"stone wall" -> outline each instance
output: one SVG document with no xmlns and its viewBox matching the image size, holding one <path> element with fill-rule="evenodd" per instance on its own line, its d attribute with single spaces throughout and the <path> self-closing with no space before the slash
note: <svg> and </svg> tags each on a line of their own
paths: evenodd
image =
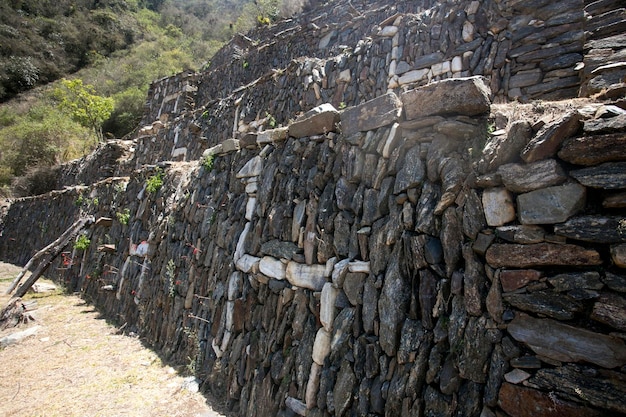
<svg viewBox="0 0 626 417">
<path fill-rule="evenodd" d="M 155 82 L 151 89 L 143 129 L 136 134 L 140 150 L 135 156 L 136 167 L 157 160 L 197 160 L 204 149 L 229 138 L 272 125 L 285 125 L 297 115 L 328 101 L 337 108 L 357 105 L 391 91 L 397 93 L 442 79 L 481 75 L 488 79 L 494 100 L 498 102 L 517 100 L 524 102 L 533 99 L 555 100 L 595 94 L 620 81 L 626 71 L 622 65 L 624 45 L 623 32 L 626 16 L 618 1 L 599 1 L 585 5 L 582 0 L 569 0 L 556 3 L 540 0 L 528 2 L 476 0 L 459 2 L 398 1 L 391 7 L 383 2 L 355 4 L 340 0 L 332 9 L 316 9 L 271 27 L 259 28 L 245 36 L 240 35 L 216 54 L 207 70 L 199 75 L 188 72 Z"/>
<path fill-rule="evenodd" d="M 110 218 L 87 232 L 92 243 L 84 253 L 70 248 L 48 273 L 78 290 L 128 331 L 135 332 L 171 360 L 194 367 L 204 389 L 229 400 L 229 407 L 239 415 L 380 416 L 484 416 L 625 415 L 626 249 L 623 227 L 626 117 L 623 103 L 550 103 L 508 106 L 491 105 L 489 87 L 482 77 L 439 81 L 398 95 L 391 93 L 339 112 L 329 103 L 306 113 L 284 128 L 269 129 L 208 147 L 201 161 L 160 163 L 123 177 L 14 202 L 0 239 L 3 260 L 23 264 L 31 253 L 59 235 L 82 212 Z M 163 178 L 163 186 L 148 190 L 156 178 Z"/>
</svg>

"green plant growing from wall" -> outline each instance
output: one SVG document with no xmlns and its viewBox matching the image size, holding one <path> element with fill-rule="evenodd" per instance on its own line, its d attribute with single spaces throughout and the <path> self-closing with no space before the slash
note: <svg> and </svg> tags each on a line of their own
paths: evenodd
<svg viewBox="0 0 626 417">
<path fill-rule="evenodd" d="M 274 128 L 277 126 L 277 122 L 274 116 L 268 112 L 266 112 L 266 119 L 270 128 Z"/>
<path fill-rule="evenodd" d="M 206 156 L 201 159 L 201 164 L 204 169 L 208 172 L 209 172 L 213 169 L 215 156 L 211 154 Z"/>
<path fill-rule="evenodd" d="M 161 169 L 157 169 L 156 173 L 150 177 L 148 179 L 146 185 L 146 190 L 148 193 L 153 194 L 157 193 L 160 188 L 162 187 L 163 183 L 163 172 Z"/>
<path fill-rule="evenodd" d="M 79 250 L 86 250 L 89 246 L 91 242 L 89 238 L 86 235 L 82 234 L 77 237 L 77 238 L 74 244 L 74 249 Z"/>
<path fill-rule="evenodd" d="M 121 224 L 126 225 L 129 223 L 130 217 L 130 210 L 126 207 L 123 211 L 115 213 L 118 220 Z"/>
</svg>

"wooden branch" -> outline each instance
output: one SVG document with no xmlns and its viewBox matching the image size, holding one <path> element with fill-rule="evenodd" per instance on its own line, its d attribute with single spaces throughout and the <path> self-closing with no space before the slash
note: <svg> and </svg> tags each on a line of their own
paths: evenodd
<svg viewBox="0 0 626 417">
<path fill-rule="evenodd" d="M 37 280 L 43 273 L 54 259 L 59 255 L 64 247 L 83 229 L 94 222 L 93 216 L 88 216 L 79 219 L 58 238 L 54 241 L 38 252 L 29 260 L 24 268 L 18 275 L 11 284 L 5 294 L 10 294 L 17 286 L 29 268 L 38 261 L 39 265 L 22 286 L 20 286 L 15 295 L 17 297 L 23 297 L 28 290 Z"/>
</svg>

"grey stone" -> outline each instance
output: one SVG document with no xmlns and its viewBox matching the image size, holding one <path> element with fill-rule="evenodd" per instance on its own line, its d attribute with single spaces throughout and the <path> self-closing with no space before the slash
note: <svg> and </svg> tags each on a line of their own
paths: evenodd
<svg viewBox="0 0 626 417">
<path fill-rule="evenodd" d="M 397 248 L 392 254 L 385 276 L 382 289 L 378 303 L 378 307 L 380 322 L 379 338 L 381 347 L 386 354 L 390 356 L 395 356 L 398 347 L 400 327 L 406 313 L 408 305 L 410 290 L 410 286 L 407 279 L 401 273 L 399 260 L 400 254 Z M 398 248 L 402 245 L 395 245 Z"/>
<path fill-rule="evenodd" d="M 367 277 L 367 274 L 361 273 L 356 273 L 350 272 L 346 274 L 345 279 L 343 285 L 343 289 L 351 304 L 355 306 L 359 305 L 363 303 L 363 293 L 364 283 Z"/>
<path fill-rule="evenodd" d="M 498 237 L 507 241 L 514 243 L 524 244 L 539 243 L 544 241 L 545 231 L 541 226 L 531 225 L 508 225 L 506 226 L 501 226 L 496 228 L 496 232 Z"/>
<path fill-rule="evenodd" d="M 323 134 L 336 131 L 336 126 L 340 119 L 340 114 L 331 104 L 327 103 L 319 106 L 309 111 L 293 123 L 289 125 L 289 136 L 299 138 Z"/>
<path fill-rule="evenodd" d="M 626 276 L 622 276 L 610 272 L 606 272 L 602 280 L 611 290 L 623 293 L 626 293 Z"/>
<path fill-rule="evenodd" d="M 483 78 L 479 77 L 449 79 L 437 82 L 403 93 L 401 97 L 404 107 L 405 115 L 407 120 L 438 114 L 460 114 L 470 116 L 475 116 L 488 112 L 491 104 L 490 97 L 491 93 Z"/>
<path fill-rule="evenodd" d="M 437 277 L 428 269 L 419 270 L 419 289 L 418 298 L 420 310 L 420 314 L 424 328 L 431 330 L 434 328 L 434 322 L 433 311 L 437 298 Z"/>
<path fill-rule="evenodd" d="M 578 184 L 573 183 L 560 186 L 549 187 L 522 194 L 517 197 L 517 204 L 519 221 L 523 224 L 547 224 L 563 222 L 583 209 L 586 201 L 586 188 Z"/>
<path fill-rule="evenodd" d="M 570 320 L 574 318 L 576 314 L 581 312 L 583 308 L 583 304 L 575 300 L 564 294 L 548 291 L 538 291 L 528 294 L 506 294 L 503 296 L 505 301 L 518 309 L 528 312 L 539 314 L 561 320 Z"/>
<path fill-rule="evenodd" d="M 478 316 L 482 314 L 482 309 L 484 297 L 486 292 L 485 283 L 485 273 L 483 264 L 478 258 L 472 249 L 470 243 L 463 244 L 463 257 L 465 261 L 464 286 L 465 306 L 468 314 Z"/>
<path fill-rule="evenodd" d="M 400 342 L 397 355 L 398 364 L 401 364 L 414 361 L 421 343 L 425 335 L 421 322 L 416 320 L 406 319 L 403 324 L 401 332 Z"/>
<path fill-rule="evenodd" d="M 481 231 L 487 226 L 482 204 L 477 192 L 473 189 L 469 189 L 467 193 L 463 207 L 462 229 L 464 234 L 471 239 L 476 239 L 480 231 Z"/>
<path fill-rule="evenodd" d="M 563 223 L 555 225 L 554 231 L 556 235 L 563 236 L 572 239 L 597 243 L 619 243 L 626 242 L 625 218 L 622 216 L 606 216 L 590 215 L 588 216 L 580 216 L 572 218 Z"/>
<path fill-rule="evenodd" d="M 509 324 L 507 329 L 513 338 L 520 342 L 526 343 L 535 353 L 562 362 L 572 362 L 585 361 L 606 368 L 614 368 L 626 364 L 626 346 L 623 341 L 606 335 L 570 326 L 551 319 L 537 319 L 524 314 L 518 314 L 513 321 Z"/>
<path fill-rule="evenodd" d="M 614 161 L 622 161 L 626 160 L 626 135 L 623 133 L 613 133 L 611 134 L 586 136 L 570 138 L 565 141 L 558 153 L 559 158 L 572 164 L 589 166 Z"/>
<path fill-rule="evenodd" d="M 456 209 L 450 206 L 444 213 L 442 220 L 441 239 L 444 259 L 446 267 L 446 276 L 450 278 L 461 259 L 461 242 L 463 242 L 463 237 L 460 218 L 459 220 Z"/>
<path fill-rule="evenodd" d="M 570 171 L 570 175 L 583 185 L 594 188 L 607 189 L 622 189 L 626 188 L 626 162 L 607 162 L 597 166 Z"/>
<path fill-rule="evenodd" d="M 514 163 L 502 165 L 498 169 L 498 173 L 501 177 L 504 185 L 509 191 L 516 193 L 524 193 L 538 189 L 561 184 L 567 179 L 567 176 L 558 162 L 554 159 L 547 159 L 528 164 L 518 164 Z"/>
<path fill-rule="evenodd" d="M 346 412 L 352 401 L 354 388 L 357 381 L 349 361 L 343 361 L 337 376 L 336 382 L 333 388 L 333 396 L 335 408 L 335 415 L 339 417 L 343 416 Z"/>
<path fill-rule="evenodd" d="M 425 176 L 425 168 L 420 156 L 420 148 L 416 146 L 407 151 L 402 168 L 398 171 L 393 191 L 394 194 L 398 194 L 410 188 L 419 187 L 423 183 Z"/>
<path fill-rule="evenodd" d="M 402 103 L 394 93 L 388 93 L 357 106 L 351 107 L 343 111 L 341 115 L 341 128 L 344 135 L 349 136 L 360 131 L 368 131 L 376 129 L 383 126 L 389 125 L 397 121 L 401 113 L 402 107 Z"/>
<path fill-rule="evenodd" d="M 590 266 L 603 264 L 599 253 L 593 249 L 587 249 L 580 246 L 569 244 L 539 243 L 526 245 L 514 244 L 494 244 L 487 250 L 486 257 L 487 261 L 491 267 L 496 268 L 506 267 L 519 268 L 560 265 L 565 266 Z"/>
<path fill-rule="evenodd" d="M 376 278 L 371 274 L 365 281 L 363 291 L 363 303 L 362 312 L 363 328 L 366 333 L 374 333 L 374 323 L 378 313 L 377 304 L 379 295 L 376 286 Z"/>
<path fill-rule="evenodd" d="M 583 128 L 584 132 L 592 134 L 609 133 L 623 131 L 626 129 L 626 114 L 604 119 L 594 119 L 585 121 Z"/>
<path fill-rule="evenodd" d="M 478 169 L 480 173 L 485 173 L 493 171 L 503 164 L 515 162 L 519 157 L 520 152 L 528 143 L 532 136 L 532 129 L 530 123 L 525 120 L 515 120 L 511 125 L 505 135 L 493 136 L 488 139 L 478 163 Z"/>
<path fill-rule="evenodd" d="M 559 149 L 564 140 L 575 134 L 579 130 L 581 126 L 580 122 L 582 118 L 581 113 L 574 111 L 567 114 L 555 122 L 543 126 L 535 136 L 521 152 L 521 157 L 525 162 L 529 163 L 548 158 L 554 157 Z"/>
<path fill-rule="evenodd" d="M 554 290 L 560 292 L 569 291 L 575 289 L 590 289 L 597 290 L 601 289 L 604 285 L 600 279 L 600 273 L 593 271 L 587 271 L 585 272 L 572 272 L 559 274 L 548 278 L 548 282 L 553 286 Z"/>
<path fill-rule="evenodd" d="M 485 404 L 491 407 L 495 407 L 497 404 L 499 391 L 505 374 L 509 368 L 508 361 L 507 361 L 501 345 L 496 345 L 492 353 L 485 387 L 484 400 Z"/>
<path fill-rule="evenodd" d="M 291 260 L 294 254 L 298 252 L 299 250 L 298 246 L 295 243 L 287 241 L 280 241 L 276 239 L 263 243 L 261 246 L 261 254 L 271 256 L 277 258 L 281 258 Z"/>
<path fill-rule="evenodd" d="M 516 215 L 513 203 L 513 196 L 506 188 L 492 188 L 484 191 L 482 198 L 482 204 L 487 225 L 492 226 L 501 226 L 514 220 Z"/>
</svg>

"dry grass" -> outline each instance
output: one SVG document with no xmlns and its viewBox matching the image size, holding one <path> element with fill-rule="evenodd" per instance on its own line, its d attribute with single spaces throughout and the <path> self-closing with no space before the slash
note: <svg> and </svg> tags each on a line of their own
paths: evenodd
<svg viewBox="0 0 626 417">
<path fill-rule="evenodd" d="M 104 321 L 96 310 L 77 296 L 65 295 L 58 291 L 54 293 L 28 295 L 25 299 L 37 299 L 38 309 L 32 313 L 37 321 L 29 326 L 40 325 L 40 330 L 35 335 L 0 351 L 0 363 L 2 370 L 0 380 L 0 416 L 107 416 L 187 416 L 220 417 L 207 404 L 203 396 L 183 388 L 184 378 L 172 368 L 162 363 L 157 354 L 143 346 L 139 339 L 116 334 L 116 329 Z M 0 263 L 0 306 L 4 307 L 9 298 L 3 293 L 19 271 L 17 267 Z M 21 327 L 1 331 L 0 338 L 26 328 Z"/>
</svg>

